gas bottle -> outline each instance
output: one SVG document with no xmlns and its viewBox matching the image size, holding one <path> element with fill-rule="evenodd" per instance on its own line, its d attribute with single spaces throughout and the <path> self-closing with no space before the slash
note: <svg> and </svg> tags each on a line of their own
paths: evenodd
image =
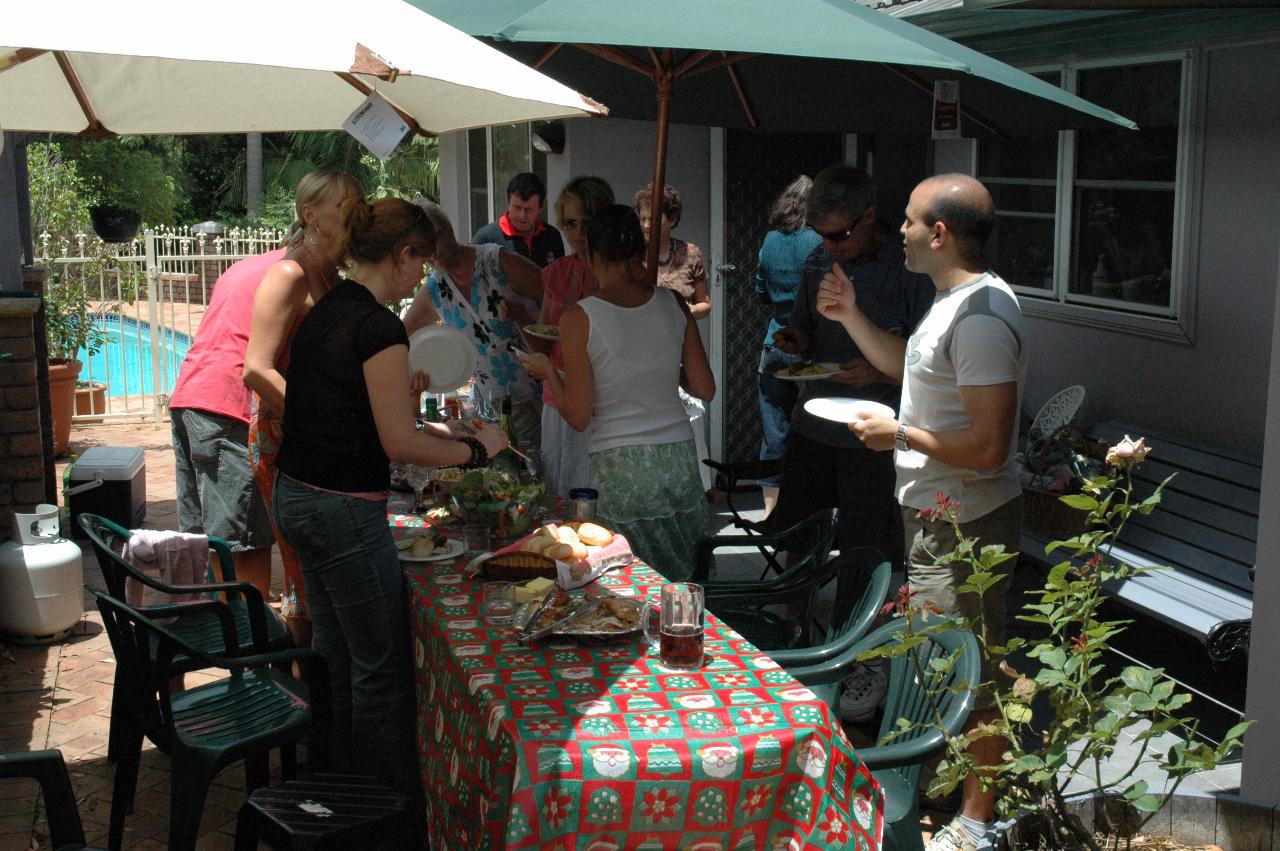
<svg viewBox="0 0 1280 851">
<path fill-rule="evenodd" d="M 57 505 L 39 504 L 33 513 L 14 512 L 12 539 L 0 546 L 0 629 L 21 643 L 43 643 L 63 639 L 83 616 L 83 567 L 81 550 L 77 544 L 62 537 Z"/>
</svg>

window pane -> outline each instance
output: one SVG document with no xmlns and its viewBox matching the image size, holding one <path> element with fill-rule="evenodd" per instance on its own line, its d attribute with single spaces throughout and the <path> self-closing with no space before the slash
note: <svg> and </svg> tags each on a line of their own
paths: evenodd
<svg viewBox="0 0 1280 851">
<path fill-rule="evenodd" d="M 988 177 L 1056 179 L 1058 152 L 1058 132 L 1052 129 L 1044 132 L 1015 139 L 1004 139 L 984 135 L 979 144 L 979 174 L 984 180 Z M 1061 72 L 1054 71 L 1034 74 L 1037 78 L 1056 86 L 1060 86 Z"/>
<path fill-rule="evenodd" d="M 1077 188 L 1074 199 L 1074 219 L 1076 223 L 1070 292 L 1112 298 L 1129 302 L 1165 306 L 1169 305 L 1174 196 L 1172 190 L 1138 190 Z"/>
<path fill-rule="evenodd" d="M 1082 70 L 1079 74 L 1078 94 L 1085 99 L 1111 109 L 1136 122 L 1140 129 L 1133 131 L 1117 127 L 1078 132 L 1076 179 L 1097 180 L 1114 180 L 1175 181 L 1176 175 L 1181 74 L 1181 62 L 1162 63 Z"/>
<path fill-rule="evenodd" d="M 997 214 L 996 224 L 988 243 L 988 258 L 994 270 L 1011 285 L 1052 291 L 1055 223 L 1051 215 L 1046 218 L 1013 217 Z"/>
<path fill-rule="evenodd" d="M 470 232 L 473 234 L 489 222 L 490 205 L 489 201 L 486 132 L 484 128 L 468 130 L 469 187 L 470 197 Z"/>
<path fill-rule="evenodd" d="M 507 203 L 505 188 L 510 179 L 519 173 L 529 171 L 531 147 L 529 133 L 529 124 L 497 126 L 492 128 L 493 152 L 493 176 L 494 196 L 492 200 L 494 221 L 506 211 Z"/>
</svg>

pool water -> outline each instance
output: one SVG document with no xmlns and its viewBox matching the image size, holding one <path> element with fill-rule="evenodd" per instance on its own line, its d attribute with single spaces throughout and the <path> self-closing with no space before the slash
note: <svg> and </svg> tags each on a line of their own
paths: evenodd
<svg viewBox="0 0 1280 851">
<path fill-rule="evenodd" d="M 76 355 L 84 365 L 78 380 L 106 382 L 108 396 L 170 393 L 191 342 L 187 335 L 167 328 L 162 329 L 161 349 L 160 380 L 164 386 L 158 389 L 153 386 L 151 340 L 152 329 L 149 323 L 122 316 L 108 316 L 97 319 L 94 324 L 106 333 L 105 343 L 96 355 L 88 356 L 83 348 Z"/>
</svg>

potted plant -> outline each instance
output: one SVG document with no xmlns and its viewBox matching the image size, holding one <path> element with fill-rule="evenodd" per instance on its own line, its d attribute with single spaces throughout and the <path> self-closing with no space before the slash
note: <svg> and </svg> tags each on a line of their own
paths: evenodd
<svg viewBox="0 0 1280 851">
<path fill-rule="evenodd" d="M 1081 533 L 1046 546 L 1046 552 L 1060 550 L 1068 556 L 1049 570 L 1042 587 L 1032 589 L 1017 619 L 1036 630 L 1031 636 L 1010 638 L 1001 646 L 988 641 L 981 616 L 974 621 L 933 616 L 911 602 L 909 592 L 898 596 L 899 613 L 926 617 L 921 633 L 959 627 L 971 629 L 1004 678 L 983 685 L 999 710 L 996 719 L 953 738 L 931 784 L 930 795 L 947 794 L 977 767 L 966 748 L 980 738 L 998 736 L 1004 745 L 1001 762 L 982 771 L 984 785 L 998 792 L 998 811 L 1019 834 L 1013 847 L 1099 850 L 1098 832 L 1115 838 L 1117 844 L 1133 836 L 1162 806 L 1163 798 L 1138 775 L 1140 766 L 1154 764 L 1170 778 L 1169 797 L 1187 776 L 1212 768 L 1240 746 L 1246 723 L 1231 728 L 1216 747 L 1197 740 L 1198 720 L 1183 713 L 1191 698 L 1158 670 L 1135 665 L 1107 674 L 1104 664 L 1111 640 L 1130 622 L 1103 619 L 1104 584 L 1146 572 L 1110 557 L 1110 550 L 1132 513 L 1149 514 L 1158 507 L 1166 481 L 1144 498 L 1135 497 L 1131 472 L 1150 451 L 1143 440 L 1126 438 L 1106 452 L 1107 473 L 1084 478 L 1079 492 L 1060 497 L 1068 507 L 1089 514 Z M 1003 580 L 1000 565 L 1016 556 L 1000 546 L 980 547 L 960 532 L 957 503 L 940 492 L 937 507 L 921 513 L 951 523 L 959 540 L 955 552 L 938 559 L 968 573 L 958 592 L 981 594 Z M 1131 737 L 1139 747 L 1136 758 L 1117 773 L 1102 770 L 1123 736 Z M 1093 819 L 1084 819 L 1081 807 L 1069 805 L 1067 789 L 1083 786 L 1105 805 L 1093 808 Z M 867 657 L 904 654 L 913 644 L 909 636 L 899 645 L 863 654 Z M 1164 750 L 1158 740 L 1166 733 L 1178 734 L 1178 743 Z M 913 618 L 905 619 L 904 632 L 912 632 Z"/>
<path fill-rule="evenodd" d="M 142 147 L 141 140 L 130 138 L 81 141 L 72 152 L 90 199 L 89 214 L 95 232 L 106 242 L 127 242 L 135 237 L 142 221 L 157 223 L 170 221 L 174 217 L 175 192 L 173 179 L 165 174 L 161 158 Z"/>
</svg>

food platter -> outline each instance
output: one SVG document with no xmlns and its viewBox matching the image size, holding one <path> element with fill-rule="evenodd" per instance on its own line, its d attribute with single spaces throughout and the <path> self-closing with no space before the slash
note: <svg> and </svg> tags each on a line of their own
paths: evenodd
<svg viewBox="0 0 1280 851">
<path fill-rule="evenodd" d="M 815 416 L 832 421 L 847 424 L 862 419 L 861 414 L 865 413 L 878 417 L 896 417 L 895 411 L 887 405 L 877 402 L 863 399 L 822 397 L 807 400 L 804 405 L 805 411 Z"/>
<path fill-rule="evenodd" d="M 415 332 L 409 339 L 409 362 L 411 370 L 425 372 L 431 381 L 426 392 L 435 393 L 448 393 L 464 385 L 473 375 L 476 363 L 476 349 L 471 340 L 457 329 L 442 325 L 432 325 Z"/>
<path fill-rule="evenodd" d="M 558 326 L 546 324 L 531 324 L 524 326 L 523 330 L 527 335 L 544 340 L 555 341 L 559 341 L 560 337 L 560 330 Z"/>
<path fill-rule="evenodd" d="M 643 600 L 607 594 L 593 598 L 565 594 L 552 591 L 553 600 L 546 606 L 542 598 L 531 601 L 517 618 L 526 625 L 525 633 L 530 641 L 549 636 L 609 640 L 629 637 L 642 631 L 641 620 L 645 604 Z"/>
<path fill-rule="evenodd" d="M 820 363 L 798 363 L 775 372 L 774 377 L 785 380 L 801 382 L 826 379 L 838 375 L 842 372 L 839 364 L 826 362 Z"/>
</svg>

